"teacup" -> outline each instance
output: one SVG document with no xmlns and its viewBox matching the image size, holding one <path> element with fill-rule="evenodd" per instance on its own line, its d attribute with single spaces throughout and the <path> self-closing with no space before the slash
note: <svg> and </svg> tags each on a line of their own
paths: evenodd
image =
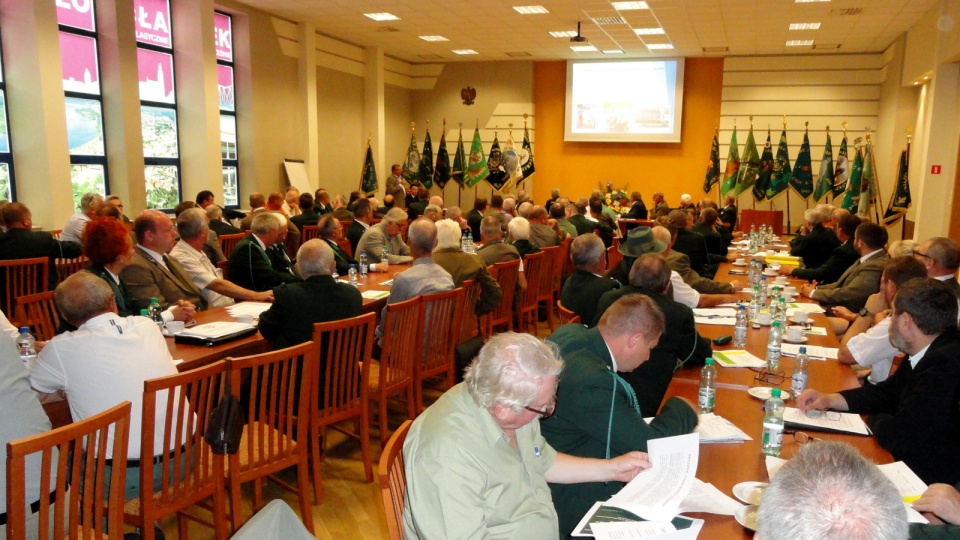
<svg viewBox="0 0 960 540">
<path fill-rule="evenodd" d="M 810 314 L 807 312 L 799 309 L 795 311 L 795 312 L 792 318 L 793 322 L 800 324 L 805 323 L 808 321 Z"/>
<path fill-rule="evenodd" d="M 757 322 L 762 325 L 770 325 L 772 321 L 772 314 L 768 311 L 765 310 L 758 313 Z"/>
<path fill-rule="evenodd" d="M 796 296 L 791 294 L 786 291 L 781 291 L 781 295 L 787 303 L 792 303 Z"/>
<path fill-rule="evenodd" d="M 740 265 L 746 264 L 745 258 L 738 258 L 735 260 L 735 264 Z"/>
<path fill-rule="evenodd" d="M 801 326 L 792 325 L 787 327 L 785 336 L 787 340 L 794 341 L 801 341 L 803 337 L 803 327 Z"/>
<path fill-rule="evenodd" d="M 175 334 L 179 333 L 183 331 L 185 327 L 185 323 L 182 321 L 170 321 L 164 324 L 164 328 L 168 334 Z"/>
<path fill-rule="evenodd" d="M 786 285 L 783 289 L 785 294 L 796 295 L 798 292 L 796 287 L 791 285 Z"/>
<path fill-rule="evenodd" d="M 767 268 L 762 271 L 763 275 L 768 276 L 776 276 L 777 274 L 776 270 L 775 270 L 771 268 Z"/>
<path fill-rule="evenodd" d="M 777 276 L 775 280 L 775 283 L 779 285 L 785 285 L 787 282 L 787 278 L 788 277 L 780 275 L 782 276 Z"/>
</svg>

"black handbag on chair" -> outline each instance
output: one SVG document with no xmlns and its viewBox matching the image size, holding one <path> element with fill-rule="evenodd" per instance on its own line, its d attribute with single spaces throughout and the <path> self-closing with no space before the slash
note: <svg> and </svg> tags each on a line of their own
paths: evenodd
<svg viewBox="0 0 960 540">
<path fill-rule="evenodd" d="M 205 441 L 209 444 L 215 454 L 233 454 L 238 451 L 242 435 L 244 423 L 244 414 L 239 399 L 232 394 L 229 377 L 227 377 L 224 393 L 219 403 L 211 410 L 204 436 Z"/>
</svg>

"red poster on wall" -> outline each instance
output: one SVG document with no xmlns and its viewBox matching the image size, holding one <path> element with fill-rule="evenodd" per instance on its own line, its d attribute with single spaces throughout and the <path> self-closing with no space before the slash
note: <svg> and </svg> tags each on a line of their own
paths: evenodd
<svg viewBox="0 0 960 540">
<path fill-rule="evenodd" d="M 175 103 L 173 69 L 173 59 L 171 55 L 144 49 L 138 49 L 139 94 L 141 100 L 151 101 L 171 104 Z"/>
<path fill-rule="evenodd" d="M 172 45 L 171 32 L 170 6 L 168 0 L 134 0 L 135 18 L 135 29 L 137 42 L 153 45 L 170 49 Z"/>
<path fill-rule="evenodd" d="M 61 57 L 62 75 L 64 90 L 96 95 L 100 94 L 96 44 L 96 40 L 89 37 L 63 32 L 59 32 Z"/>
<path fill-rule="evenodd" d="M 217 59 L 229 62 L 233 62 L 232 41 L 232 21 L 230 16 L 215 11 L 214 16 L 215 42 L 215 47 Z"/>
<path fill-rule="evenodd" d="M 230 66 L 217 65 L 218 79 L 219 109 L 222 111 L 234 111 L 235 107 L 234 98 L 234 85 L 233 70 Z"/>
<path fill-rule="evenodd" d="M 59 24 L 89 31 L 95 31 L 94 0 L 55 0 L 57 11 L 57 20 Z"/>
</svg>

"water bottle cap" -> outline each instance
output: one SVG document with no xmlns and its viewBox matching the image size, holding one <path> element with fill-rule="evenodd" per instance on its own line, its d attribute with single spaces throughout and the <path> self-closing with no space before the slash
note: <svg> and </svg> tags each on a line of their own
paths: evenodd
<svg viewBox="0 0 960 540">
<path fill-rule="evenodd" d="M 771 396 L 773 397 L 780 398 L 781 396 L 781 390 L 778 388 L 773 388 L 771 391 Z"/>
<path fill-rule="evenodd" d="M 799 353 L 801 354 L 805 354 L 807 353 L 807 349 L 805 346 L 801 346 L 799 349 Z"/>
<path fill-rule="evenodd" d="M 154 297 L 151 297 L 151 302 L 149 303 L 158 303 L 158 298 Z"/>
<path fill-rule="evenodd" d="M 25 327 L 20 327 L 19 332 L 20 334 L 24 334 L 29 333 L 29 327 L 23 326 Z"/>
<path fill-rule="evenodd" d="M 140 311 L 140 315 L 145 317 L 148 316 L 148 310 L 146 309 L 141 309 Z"/>
<path fill-rule="evenodd" d="M 714 364 L 714 359 L 712 358 L 706 358 L 705 361 L 705 365 L 710 366 Z"/>
</svg>

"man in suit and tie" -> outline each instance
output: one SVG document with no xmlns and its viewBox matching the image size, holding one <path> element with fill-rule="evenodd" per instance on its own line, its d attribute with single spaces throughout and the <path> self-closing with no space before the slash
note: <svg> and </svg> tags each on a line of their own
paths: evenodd
<svg viewBox="0 0 960 540">
<path fill-rule="evenodd" d="M 145 210 L 134 220 L 134 232 L 137 240 L 131 264 L 121 271 L 120 278 L 132 298 L 138 305 L 145 306 L 149 305 L 152 297 L 157 299 L 161 307 L 165 309 L 185 302 L 199 310 L 206 309 L 207 305 L 199 290 L 191 281 L 189 276 L 178 261 L 168 255 L 177 242 L 175 229 L 169 216 L 157 210 Z"/>
<path fill-rule="evenodd" d="M 858 312 L 863 308 L 868 297 L 878 291 L 884 264 L 891 258 L 884 250 L 888 237 L 886 229 L 871 222 L 863 222 L 856 228 L 854 246 L 860 256 L 841 276 L 835 283 L 820 286 L 816 281 L 803 286 L 801 293 L 827 306 L 840 305 L 852 312 Z M 837 335 L 845 332 L 850 322 L 837 317 L 828 317 Z"/>
<path fill-rule="evenodd" d="M 928 277 L 943 281 L 960 302 L 960 285 L 957 281 L 956 276 L 960 263 L 960 247 L 955 240 L 945 237 L 935 237 L 926 241 L 914 250 L 914 255 L 926 267 Z"/>
<path fill-rule="evenodd" d="M 780 274 L 808 280 L 815 280 L 819 283 L 826 284 L 836 282 L 844 271 L 860 257 L 853 245 L 855 232 L 862 220 L 857 216 L 849 213 L 839 218 L 836 230 L 837 239 L 843 243 L 832 250 L 830 257 L 819 267 L 796 268 L 791 265 L 781 265 Z"/>
<path fill-rule="evenodd" d="M 14 202 L 6 204 L 0 212 L 0 217 L 6 227 L 7 232 L 0 236 L 0 259 L 4 260 L 43 257 L 48 257 L 48 282 L 45 290 L 54 290 L 59 280 L 55 258 L 73 258 L 82 255 L 82 246 L 78 243 L 56 240 L 49 232 L 33 231 L 32 213 L 26 205 Z"/>
<path fill-rule="evenodd" d="M 572 241 L 570 256 L 575 270 L 564 283 L 561 292 L 561 303 L 565 308 L 570 310 L 580 317 L 583 324 L 591 324 L 595 317 L 595 311 L 600 297 L 608 291 L 620 288 L 621 283 L 614 279 L 603 277 L 606 266 L 606 251 L 602 241 L 596 234 L 583 234 Z"/>
<path fill-rule="evenodd" d="M 737 222 L 737 218 L 738 210 L 736 204 L 736 198 L 729 195 L 725 197 L 724 206 L 720 213 L 719 220 L 727 230 L 733 233 Z"/>
<path fill-rule="evenodd" d="M 470 227 L 474 242 L 480 242 L 481 238 L 481 222 L 487 209 L 488 205 L 487 199 L 483 197 L 477 197 L 474 202 L 474 208 L 467 214 L 466 219 L 469 226 Z"/>
<path fill-rule="evenodd" d="M 352 211 L 355 216 L 346 233 L 348 239 L 353 253 L 358 254 L 357 247 L 363 235 L 370 226 L 372 215 L 372 210 L 370 201 L 365 198 L 359 198 L 352 206 Z"/>
<path fill-rule="evenodd" d="M 229 257 L 227 274 L 232 282 L 243 288 L 256 291 L 267 291 L 284 283 L 300 282 L 300 277 L 296 274 L 293 265 L 287 257 L 282 244 L 286 234 L 285 218 L 281 215 L 268 212 L 262 212 L 255 216 L 251 228 L 252 233 L 238 243 Z"/>
<path fill-rule="evenodd" d="M 801 257 L 806 268 L 817 268 L 823 265 L 830 257 L 832 251 L 840 245 L 840 241 L 833 229 L 824 227 L 823 221 L 830 218 L 817 209 L 807 209 L 804 213 L 805 224 L 800 235 L 795 236 L 791 242 L 790 255 Z"/>
<path fill-rule="evenodd" d="M 331 249 L 334 256 L 336 271 L 341 276 L 347 276 L 350 266 L 353 264 L 359 273 L 359 265 L 357 261 L 343 250 L 337 243 L 343 239 L 343 227 L 338 219 L 329 214 L 322 217 L 318 224 L 318 235 Z"/>
<path fill-rule="evenodd" d="M 668 215 L 670 211 L 669 205 L 665 201 L 663 192 L 655 191 L 652 196 L 652 198 L 654 205 L 650 218 L 654 220 L 660 217 Z"/>
<path fill-rule="evenodd" d="M 218 236 L 232 234 L 237 234 L 243 231 L 240 229 L 222 220 L 223 214 L 223 209 L 214 204 L 210 204 L 205 209 L 209 224 L 210 229 L 214 231 Z"/>
<path fill-rule="evenodd" d="M 300 230 L 302 238 L 303 232 L 304 225 L 317 225 L 321 216 L 314 211 L 315 204 L 313 195 L 309 193 L 304 193 L 299 196 L 298 205 L 302 213 L 290 218 L 290 221 Z"/>
</svg>

